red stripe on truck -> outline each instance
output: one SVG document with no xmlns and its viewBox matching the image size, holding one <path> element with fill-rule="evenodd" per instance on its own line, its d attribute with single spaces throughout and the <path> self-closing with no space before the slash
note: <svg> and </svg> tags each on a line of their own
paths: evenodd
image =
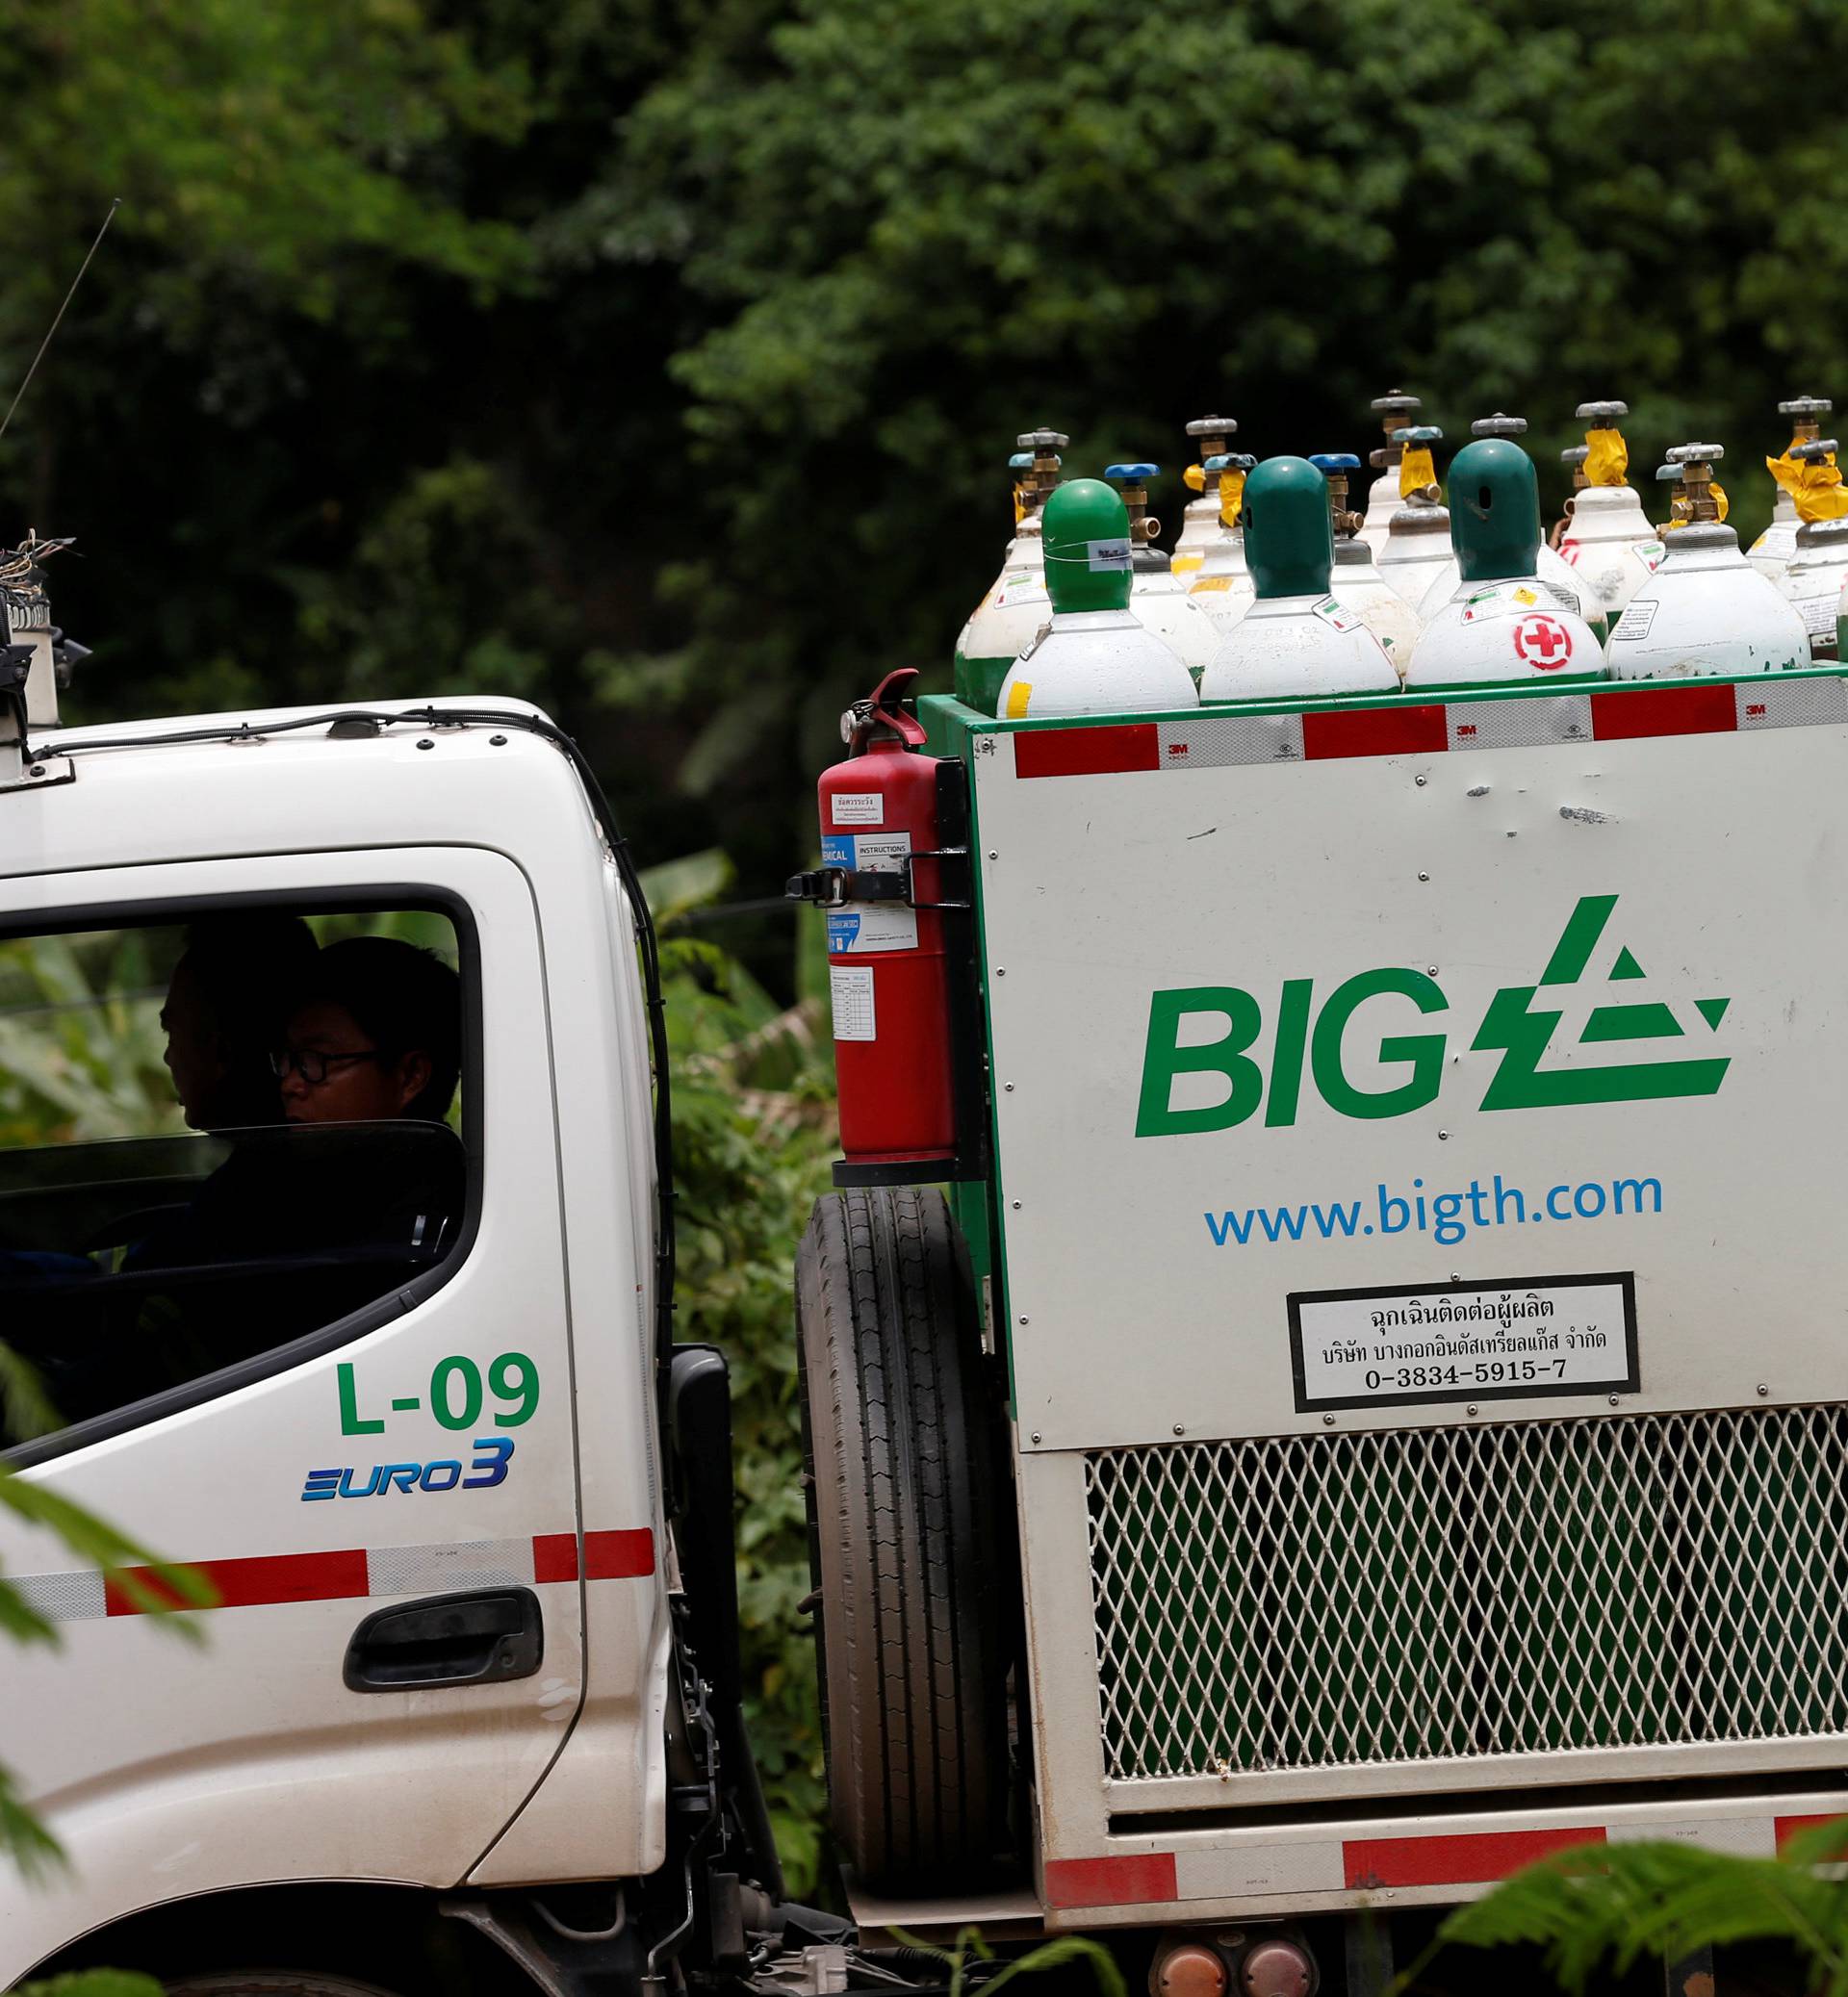
<svg viewBox="0 0 1848 1997">
<path fill-rule="evenodd" d="M 1175 1860 L 1172 1853 L 1153 1853 L 1091 1858 L 1049 1860 L 1045 1867 L 1045 1892 L 1048 1906 L 1061 1908 L 1125 1906 L 1172 1902 L 1178 1899 Z"/>
<path fill-rule="evenodd" d="M 234 1558 L 190 1564 L 217 1591 L 218 1607 L 238 1607 L 365 1597 L 369 1594 L 367 1556 L 362 1549 L 342 1551 Z M 185 1601 L 149 1568 L 127 1569 L 163 1606 L 186 1607 Z M 106 1613 L 112 1617 L 143 1612 L 113 1577 L 105 1585 Z"/>
<path fill-rule="evenodd" d="M 1619 691 L 1602 691 L 1591 694 L 1593 739 L 1611 740 L 1708 732 L 1730 732 L 1737 730 L 1735 688 L 1732 683 L 1711 681 L 1677 687 L 1644 686 Z"/>
<path fill-rule="evenodd" d="M 1790 1838 L 1833 1823 L 1843 1823 L 1844 1819 L 1838 1816 L 1823 1815 L 1779 1816 L 1773 1821 L 1776 1846 L 1780 1854 Z M 1848 1825 L 1844 1825 L 1844 1830 L 1841 1841 L 1841 1856 L 1848 1858 Z"/>
<path fill-rule="evenodd" d="M 1016 776 L 1034 778 L 1156 770 L 1160 763 L 1158 730 L 1153 723 L 1023 731 L 1014 738 Z"/>
<path fill-rule="evenodd" d="M 1449 747 L 1447 714 L 1443 704 L 1421 704 L 1339 711 L 1304 712 L 1302 718 L 1304 760 L 1343 758 L 1391 755 L 1444 753 Z"/>
<path fill-rule="evenodd" d="M 653 1530 L 641 1529 L 591 1531 L 584 1535 L 586 1579 L 593 1580 L 641 1577 L 653 1574 L 654 1565 Z"/>
<path fill-rule="evenodd" d="M 1478 1883 L 1502 1879 L 1535 1860 L 1575 1846 L 1606 1842 L 1603 1826 L 1344 1842 L 1345 1880 L 1350 1889 Z"/>
</svg>

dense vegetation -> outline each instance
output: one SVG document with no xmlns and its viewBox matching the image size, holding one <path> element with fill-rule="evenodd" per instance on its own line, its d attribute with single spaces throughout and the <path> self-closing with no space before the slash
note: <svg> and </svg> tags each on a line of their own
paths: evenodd
<svg viewBox="0 0 1848 1997">
<path fill-rule="evenodd" d="M 1696 433 L 1725 441 L 1739 525 L 1762 521 L 1780 396 L 1848 391 L 1832 306 L 1848 269 L 1847 136 L 1801 82 L 1842 72 L 1848 15 L 1834 0 L 1179 0 L 1139 13 L 1091 0 L 0 0 L 0 216 L 12 255 L 0 304 L 0 392 L 9 397 L 111 197 L 125 203 L 67 325 L 0 447 L 0 540 L 30 525 L 81 538 L 52 577 L 59 620 L 96 651 L 68 704 L 73 720 L 261 703 L 492 689 L 539 698 L 586 739 L 645 857 L 724 853 L 664 894 L 670 916 L 685 1202 L 683 1326 L 732 1348 L 744 1395 L 746 1611 L 756 1632 L 760 1734 L 798 1877 L 813 1855 L 818 1769 L 802 1593 L 788 1300 L 791 1243 L 830 1153 L 819 1005 L 780 914 L 701 926 L 701 901 L 767 898 L 810 839 L 809 782 L 841 707 L 888 659 L 944 670 L 956 627 L 993 566 L 1007 519 L 1001 459 L 1029 422 L 1067 428 L 1076 469 L 1144 452 L 1174 464 L 1187 418 L 1223 408 L 1253 451 L 1368 447 L 1371 395 L 1415 387 L 1453 440 L 1495 405 L 1528 414 L 1549 492 L 1578 399 L 1628 397 L 1639 483 L 1667 444 Z"/>
</svg>

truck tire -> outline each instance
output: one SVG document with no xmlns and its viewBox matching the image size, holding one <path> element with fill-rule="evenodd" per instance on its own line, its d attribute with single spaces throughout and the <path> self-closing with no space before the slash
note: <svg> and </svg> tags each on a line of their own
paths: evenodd
<svg viewBox="0 0 1848 1997">
<path fill-rule="evenodd" d="M 834 1829 L 857 1879 L 872 1888 L 946 1889 L 988 1872 L 1004 1842 L 1008 1793 L 1007 1677 L 1016 1606 L 1005 1599 L 1014 1545 L 1013 1506 L 1006 1495 L 998 1414 L 984 1386 L 979 1311 L 965 1247 L 937 1189 L 853 1190 L 819 1199 L 798 1251 L 796 1288 L 812 1580 L 819 1592 L 818 1639 L 823 1727 Z"/>
</svg>

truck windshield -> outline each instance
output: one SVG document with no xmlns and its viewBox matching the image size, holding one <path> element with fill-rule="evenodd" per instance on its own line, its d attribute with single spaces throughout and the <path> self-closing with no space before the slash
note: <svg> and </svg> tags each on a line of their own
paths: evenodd
<svg viewBox="0 0 1848 1997">
<path fill-rule="evenodd" d="M 452 1127 L 460 1063 L 460 982 L 447 953 L 389 930 L 395 918 L 256 913 L 182 926 L 0 939 L 0 1340 L 31 1371 L 7 1396 L 0 1444 L 112 1411 L 273 1350 L 349 1318 L 444 1259 L 462 1235 L 469 1183 L 464 1149 Z"/>
</svg>

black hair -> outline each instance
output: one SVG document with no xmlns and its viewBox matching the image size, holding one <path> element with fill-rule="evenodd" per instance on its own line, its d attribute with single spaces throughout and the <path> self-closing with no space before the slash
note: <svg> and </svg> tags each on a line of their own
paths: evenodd
<svg viewBox="0 0 1848 1997">
<path fill-rule="evenodd" d="M 308 987 L 297 994 L 297 1006 L 321 1000 L 343 1007 L 373 1044 L 392 1058 L 421 1050 L 431 1063 L 431 1079 L 405 1114 L 434 1122 L 445 1119 L 459 1082 L 461 1060 L 461 988 L 458 974 L 432 952 L 398 939 L 357 936 L 324 946 L 316 959 Z"/>
<path fill-rule="evenodd" d="M 231 1124 L 275 1123 L 279 1115 L 274 1076 L 270 1063 L 283 1025 L 305 985 L 312 981 L 318 946 L 310 927 L 298 916 L 270 911 L 205 917 L 186 929 L 181 960 L 223 1052 L 227 1088 L 235 1101 L 221 1120 Z"/>
</svg>

